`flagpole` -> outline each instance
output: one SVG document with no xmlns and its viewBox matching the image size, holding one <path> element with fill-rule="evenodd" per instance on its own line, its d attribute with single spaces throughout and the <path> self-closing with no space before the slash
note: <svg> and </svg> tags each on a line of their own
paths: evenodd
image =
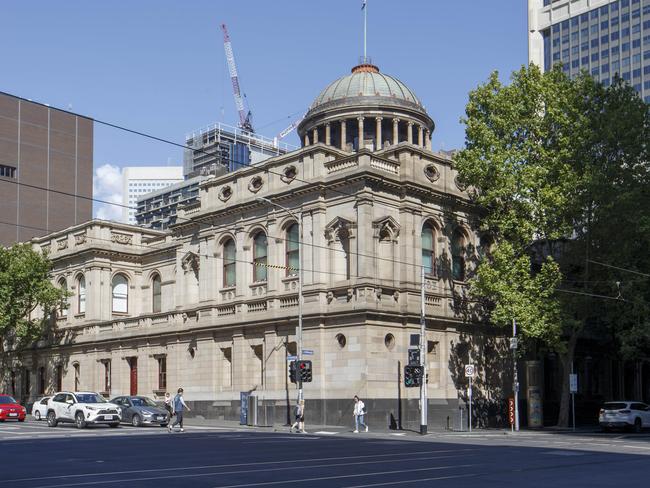
<svg viewBox="0 0 650 488">
<path fill-rule="evenodd" d="M 367 34 L 367 0 L 364 0 L 363 6 L 364 14 L 364 63 L 368 62 L 367 61 L 367 40 L 366 42 Z"/>
</svg>

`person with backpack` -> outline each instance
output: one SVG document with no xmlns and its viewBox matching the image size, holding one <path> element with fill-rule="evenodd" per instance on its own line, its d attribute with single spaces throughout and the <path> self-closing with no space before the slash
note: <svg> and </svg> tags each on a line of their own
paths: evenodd
<svg viewBox="0 0 650 488">
<path fill-rule="evenodd" d="M 364 421 L 364 415 L 366 414 L 365 410 L 365 406 L 364 402 L 360 400 L 358 396 L 355 395 L 354 398 L 355 405 L 354 406 L 353 414 L 355 421 L 355 428 L 354 433 L 359 433 L 359 425 L 363 426 L 365 428 L 365 432 L 368 432 L 368 427 Z"/>
<path fill-rule="evenodd" d="M 294 431 L 292 430 L 297 427 L 297 430 L 302 433 L 306 433 L 304 429 L 304 400 L 300 400 L 297 404 L 295 410 L 295 420 L 294 424 L 290 428 L 290 433 Z"/>
<path fill-rule="evenodd" d="M 191 411 L 191 410 L 184 401 L 183 396 L 183 388 L 179 388 L 177 394 L 174 398 L 173 403 L 174 412 L 176 419 L 173 424 L 168 425 L 169 432 L 173 432 L 175 425 L 180 425 L 180 432 L 184 432 L 183 425 L 183 416 L 184 410 Z"/>
</svg>

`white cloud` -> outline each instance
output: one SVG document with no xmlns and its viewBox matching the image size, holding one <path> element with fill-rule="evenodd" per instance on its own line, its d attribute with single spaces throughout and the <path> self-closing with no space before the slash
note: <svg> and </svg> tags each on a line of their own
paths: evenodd
<svg viewBox="0 0 650 488">
<path fill-rule="evenodd" d="M 122 195 L 122 171 L 119 167 L 109 164 L 105 164 L 95 169 L 93 181 L 93 189 L 94 199 L 103 200 L 109 203 L 96 203 L 95 210 L 95 217 L 106 220 L 123 221 L 123 207 L 119 206 L 123 204 Z M 117 205 L 111 205 L 110 203 L 119 204 Z"/>
</svg>

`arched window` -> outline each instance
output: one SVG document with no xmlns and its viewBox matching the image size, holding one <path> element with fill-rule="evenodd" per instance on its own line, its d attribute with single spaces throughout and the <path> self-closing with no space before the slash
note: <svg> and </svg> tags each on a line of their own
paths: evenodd
<svg viewBox="0 0 650 488">
<path fill-rule="evenodd" d="M 236 249 L 234 239 L 229 239 L 224 243 L 223 250 L 223 283 L 224 287 L 232 287 L 236 286 Z"/>
<path fill-rule="evenodd" d="M 454 280 L 461 281 L 465 281 L 465 248 L 466 244 L 464 235 L 460 229 L 456 229 L 453 234 L 451 243 L 452 265 L 452 276 Z"/>
<path fill-rule="evenodd" d="M 77 294 L 78 302 L 78 314 L 84 314 L 86 310 L 86 287 L 85 278 L 83 275 L 78 278 L 78 296 Z"/>
<path fill-rule="evenodd" d="M 299 224 L 294 223 L 288 227 L 286 233 L 286 264 L 287 268 L 286 272 L 287 276 L 293 276 L 297 275 L 300 264 L 299 259 Z"/>
<path fill-rule="evenodd" d="M 112 312 L 117 313 L 128 313 L 128 281 L 124 275 L 120 274 L 116 274 L 112 280 Z"/>
<path fill-rule="evenodd" d="M 423 226 L 421 234 L 422 258 L 422 265 L 426 274 L 435 274 L 435 229 L 430 222 L 426 222 Z"/>
<path fill-rule="evenodd" d="M 154 274 L 152 280 L 152 312 L 155 313 L 161 312 L 161 278 L 159 274 Z"/>
<path fill-rule="evenodd" d="M 68 300 L 65 296 L 61 301 L 58 310 L 58 317 L 67 317 L 68 313 Z M 58 283 L 59 288 L 65 292 L 67 292 L 67 282 L 63 277 Z"/>
<path fill-rule="evenodd" d="M 260 282 L 267 280 L 267 266 L 268 243 L 266 234 L 263 232 L 258 232 L 253 239 L 253 282 Z"/>
</svg>

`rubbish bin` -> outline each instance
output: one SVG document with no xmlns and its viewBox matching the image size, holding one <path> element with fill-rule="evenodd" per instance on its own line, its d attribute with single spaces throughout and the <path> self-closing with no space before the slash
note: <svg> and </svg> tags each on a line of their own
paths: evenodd
<svg viewBox="0 0 650 488">
<path fill-rule="evenodd" d="M 248 398 L 248 407 L 247 426 L 257 426 L 258 422 L 258 397 L 251 394 Z"/>
</svg>

